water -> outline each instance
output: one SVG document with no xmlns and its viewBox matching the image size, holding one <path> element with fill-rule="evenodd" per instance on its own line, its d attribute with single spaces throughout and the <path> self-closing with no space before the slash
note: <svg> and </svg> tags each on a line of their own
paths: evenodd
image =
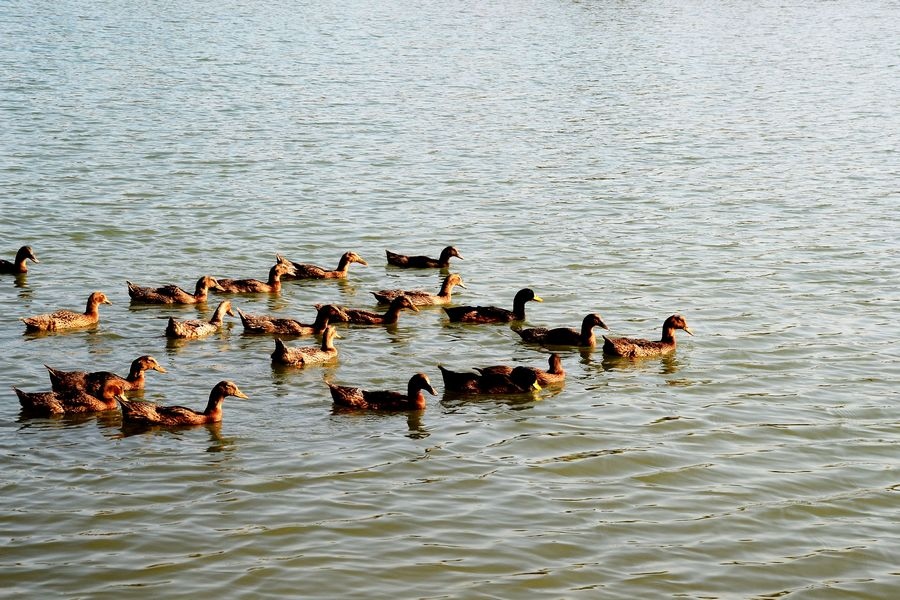
<svg viewBox="0 0 900 600">
<path fill-rule="evenodd" d="M 0 405 L 2 597 L 224 597 L 609 598 L 888 598 L 900 593 L 897 511 L 898 255 L 899 24 L 896 2 L 701 2 L 291 3 L 37 3 L 12 0 L 0 6 L 0 220 L 4 258 L 28 242 L 41 260 L 26 277 L 0 279 L 0 388 L 48 389 L 45 367 L 125 370 L 135 356 L 152 353 L 169 371 L 149 374 L 145 399 L 202 407 L 213 383 L 233 378 L 252 400 L 228 399 L 220 426 L 128 434 L 115 414 L 76 419 L 24 419 L 10 389 Z M 530 325 L 576 325 L 587 312 L 599 312 L 617 335 L 655 337 L 665 316 L 681 311 L 697 334 L 680 336 L 675 356 L 632 364 L 605 360 L 600 353 L 563 352 L 568 383 L 534 398 L 466 399 L 443 395 L 437 363 L 458 369 L 500 363 L 546 365 L 546 351 L 524 344 L 505 326 L 454 326 L 437 309 L 403 315 L 395 328 L 345 329 L 336 364 L 301 370 L 274 369 L 270 336 L 243 336 L 239 322 L 200 342 L 166 344 L 163 316 L 206 317 L 215 309 L 130 307 L 125 282 L 190 286 L 201 275 L 264 278 L 278 251 L 300 261 L 331 265 L 350 248 L 370 261 L 343 282 L 289 282 L 280 297 L 236 297 L 241 309 L 313 320 L 316 301 L 372 308 L 371 290 L 393 287 L 438 289 L 441 274 L 386 268 L 383 250 L 435 255 L 451 243 L 466 257 L 452 262 L 467 284 L 457 302 L 510 306 L 515 290 L 530 285 L 546 302 L 527 305 Z M 333 414 L 324 381 L 396 390 L 416 371 L 428 372 L 439 391 L 422 414 Z M 82 306 L 94 288 L 110 295 L 97 330 L 24 337 L 20 316 Z"/>
</svg>

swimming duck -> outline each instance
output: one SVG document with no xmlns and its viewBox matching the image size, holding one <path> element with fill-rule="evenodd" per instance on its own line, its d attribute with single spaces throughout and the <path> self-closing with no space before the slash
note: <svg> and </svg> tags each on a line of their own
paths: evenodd
<svg viewBox="0 0 900 600">
<path fill-rule="evenodd" d="M 556 353 L 551 353 L 548 358 L 549 370 L 544 370 L 533 367 L 524 367 L 535 373 L 538 384 L 544 386 L 564 382 L 566 375 L 565 370 L 563 369 L 560 355 Z M 514 369 L 513 367 L 504 365 L 498 365 L 474 369 L 482 375 L 511 375 Z"/>
<path fill-rule="evenodd" d="M 572 328 L 555 328 L 551 329 L 541 328 L 517 329 L 516 333 L 526 342 L 539 343 L 545 345 L 560 345 L 584 347 L 594 347 L 596 343 L 596 338 L 593 332 L 593 328 L 598 326 L 608 330 L 609 328 L 598 314 L 593 313 L 585 316 L 583 320 L 580 332 Z"/>
<path fill-rule="evenodd" d="M 337 350 L 333 344 L 334 338 L 340 338 L 334 326 L 329 325 L 325 330 L 321 346 L 310 346 L 293 348 L 287 347 L 281 339 L 275 338 L 276 349 L 271 355 L 272 361 L 280 364 L 300 366 L 325 362 L 337 357 Z"/>
<path fill-rule="evenodd" d="M 605 336 L 603 350 L 606 355 L 633 358 L 659 356 L 673 352 L 676 348 L 675 330 L 680 329 L 693 336 L 693 332 L 688 326 L 684 318 L 679 314 L 674 314 L 666 319 L 662 327 L 662 336 L 660 341 L 653 341 L 645 339 L 623 338 L 612 338 Z"/>
<path fill-rule="evenodd" d="M 208 290 L 224 291 L 216 279 L 210 276 L 203 276 L 197 282 L 193 294 L 175 285 L 168 285 L 156 288 L 139 286 L 129 281 L 126 281 L 132 303 L 137 304 L 141 303 L 150 304 L 189 304 L 206 303 L 208 296 Z"/>
<path fill-rule="evenodd" d="M 445 389 L 450 392 L 485 394 L 516 394 L 534 391 L 540 391 L 541 387 L 537 379 L 537 374 L 528 367 L 518 366 L 510 370 L 508 374 L 504 373 L 490 372 L 484 375 L 468 372 L 462 372 L 452 371 L 438 364 L 444 381 Z"/>
<path fill-rule="evenodd" d="M 542 298 L 535 295 L 534 291 L 528 288 L 524 288 L 515 295 L 512 311 L 494 306 L 467 306 L 443 307 L 451 322 L 482 323 L 504 323 L 512 321 L 525 319 L 525 302 L 532 301 L 543 302 Z"/>
<path fill-rule="evenodd" d="M 5 274 L 23 274 L 28 272 L 26 260 L 30 260 L 36 263 L 40 262 L 34 254 L 30 246 L 23 246 L 17 251 L 15 259 L 11 262 L 4 259 L 0 259 L 0 273 Z"/>
<path fill-rule="evenodd" d="M 177 321 L 173 316 L 169 318 L 165 334 L 169 338 L 178 338 L 182 339 L 191 338 L 199 338 L 208 335 L 217 331 L 222 327 L 225 315 L 236 316 L 232 309 L 231 301 L 226 299 L 219 304 L 209 322 L 195 319 Z"/>
<path fill-rule="evenodd" d="M 437 305 L 447 304 L 451 302 L 451 295 L 453 287 L 458 285 L 459 287 L 466 288 L 460 275 L 458 274 L 450 274 L 444 280 L 440 289 L 439 293 L 435 295 L 423 290 L 413 290 L 391 289 L 377 291 L 372 293 L 380 304 L 388 304 L 394 299 L 399 296 L 405 296 L 411 299 L 416 306 Z"/>
<path fill-rule="evenodd" d="M 45 365 L 49 374 L 52 390 L 56 392 L 64 392 L 76 390 L 82 390 L 98 397 L 106 381 L 112 381 L 117 383 L 126 391 L 140 390 L 145 388 L 145 372 L 149 370 L 166 373 L 166 369 L 161 366 L 155 358 L 149 355 L 143 355 L 132 361 L 128 375 L 124 378 L 107 371 L 88 372 L 84 371 L 64 371 Z"/>
<path fill-rule="evenodd" d="M 206 410 L 200 412 L 181 406 L 161 406 L 151 402 L 128 400 L 122 397 L 117 398 L 122 410 L 123 423 L 130 424 L 175 426 L 200 425 L 210 423 L 216 423 L 222 421 L 222 403 L 226 397 L 231 396 L 244 399 L 249 399 L 246 395 L 240 391 L 235 383 L 230 381 L 221 381 L 211 390 Z"/>
<path fill-rule="evenodd" d="M 293 267 L 289 262 L 282 260 L 280 256 L 278 262 L 270 269 L 267 282 L 265 282 L 255 279 L 220 279 L 218 281 L 222 289 L 222 293 L 279 293 L 282 287 L 282 278 L 295 272 Z"/>
<path fill-rule="evenodd" d="M 27 393 L 17 388 L 13 388 L 19 399 L 23 411 L 31 415 L 42 416 L 69 414 L 79 414 L 114 410 L 117 406 L 117 400 L 124 398 L 124 391 L 121 384 L 112 380 L 106 380 L 97 396 L 80 389 L 58 392 L 53 391 L 49 392 Z"/>
<path fill-rule="evenodd" d="M 385 314 L 366 310 L 346 308 L 346 307 L 335 305 L 322 305 L 332 307 L 335 312 L 334 321 L 360 325 L 392 325 L 398 322 L 400 312 L 404 309 L 409 309 L 418 313 L 418 309 L 411 299 L 405 296 L 399 296 L 392 300 Z"/>
<path fill-rule="evenodd" d="M 456 248 L 452 246 L 448 246 L 443 249 L 438 259 L 431 258 L 423 255 L 410 256 L 399 254 L 386 250 L 387 261 L 390 265 L 408 268 L 449 268 L 449 261 L 451 257 L 457 257 L 463 259 Z"/>
<path fill-rule="evenodd" d="M 93 325 L 99 322 L 99 304 L 112 304 L 102 292 L 97 291 L 92 293 L 88 298 L 85 313 L 80 313 L 67 310 L 59 310 L 52 313 L 20 318 L 26 325 L 26 332 L 51 331 L 58 331 L 85 327 Z"/>
<path fill-rule="evenodd" d="M 297 336 L 319 335 L 323 333 L 330 322 L 337 321 L 341 313 L 332 305 L 322 305 L 317 311 L 317 316 L 313 324 L 304 324 L 295 319 L 274 317 L 272 316 L 247 314 L 237 308 L 245 333 L 268 333 Z"/>
<path fill-rule="evenodd" d="M 346 278 L 351 263 L 358 263 L 364 266 L 368 266 L 368 263 L 355 252 L 349 251 L 344 253 L 340 259 L 337 269 L 331 270 L 311 264 L 299 263 L 288 261 L 294 268 L 296 272 L 285 277 L 285 280 L 306 279 L 339 279 Z"/>
<path fill-rule="evenodd" d="M 427 391 L 432 395 L 437 395 L 426 374 L 418 373 L 409 380 L 406 394 L 392 391 L 370 391 L 354 387 L 338 386 L 325 381 L 330 390 L 334 405 L 338 407 L 358 409 L 407 411 L 425 409 L 426 403 L 423 391 Z"/>
</svg>

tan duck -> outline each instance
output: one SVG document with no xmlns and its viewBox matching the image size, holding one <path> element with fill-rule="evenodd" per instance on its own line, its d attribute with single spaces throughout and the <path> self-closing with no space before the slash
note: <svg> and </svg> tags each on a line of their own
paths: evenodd
<svg viewBox="0 0 900 600">
<path fill-rule="evenodd" d="M 455 257 L 463 259 L 456 248 L 452 246 L 448 246 L 443 249 L 438 259 L 432 258 L 422 255 L 409 256 L 396 253 L 386 250 L 387 261 L 390 265 L 407 268 L 440 268 L 444 269 L 449 268 L 449 262 L 450 258 Z"/>
<path fill-rule="evenodd" d="M 306 324 L 294 319 L 277 317 L 265 315 L 256 315 L 245 313 L 237 308 L 245 333 L 261 333 L 300 336 L 319 335 L 323 333 L 330 322 L 335 322 L 340 318 L 340 312 L 332 305 L 322 305 L 317 311 L 317 316 L 313 324 Z"/>
<path fill-rule="evenodd" d="M 403 309 L 408 309 L 418 313 L 418 309 L 411 299 L 405 296 L 397 296 L 390 304 L 385 314 L 361 309 L 353 309 L 335 305 L 321 305 L 332 307 L 335 311 L 334 321 L 360 325 L 393 325 L 398 322 L 400 313 Z"/>
<path fill-rule="evenodd" d="M 45 365 L 49 374 L 52 390 L 58 392 L 66 392 L 74 390 L 82 390 L 98 396 L 106 381 L 112 381 L 120 385 L 124 391 L 142 390 L 145 386 L 145 372 L 151 370 L 166 374 L 166 369 L 161 366 L 155 358 L 149 355 L 143 355 L 132 361 L 128 375 L 124 378 L 111 372 L 103 371 L 92 372 L 80 371 L 64 371 Z"/>
<path fill-rule="evenodd" d="M 538 384 L 544 386 L 561 383 L 565 380 L 566 373 L 562 366 L 561 356 L 556 353 L 551 353 L 548 359 L 549 366 L 548 371 L 533 367 L 524 367 L 535 373 Z M 474 368 L 482 375 L 511 375 L 514 369 L 512 366 L 499 365 L 480 368 Z"/>
<path fill-rule="evenodd" d="M 368 263 L 355 252 L 349 251 L 343 254 L 340 259 L 336 269 L 332 270 L 311 264 L 288 261 L 295 269 L 295 273 L 285 276 L 285 280 L 308 279 L 345 279 L 348 273 L 350 264 L 357 263 L 368 267 Z"/>
<path fill-rule="evenodd" d="M 197 282 L 193 294 L 175 285 L 168 285 L 156 288 L 139 286 L 126 280 L 129 295 L 133 304 L 192 304 L 205 303 L 208 298 L 208 290 L 224 291 L 216 279 L 210 276 L 203 276 Z"/>
<path fill-rule="evenodd" d="M 444 280 L 438 294 L 433 294 L 423 290 L 413 290 L 391 289 L 377 291 L 372 293 L 380 304 L 388 304 L 394 299 L 399 296 L 405 296 L 411 299 L 416 306 L 440 305 L 449 304 L 451 301 L 452 288 L 457 285 L 462 288 L 466 288 L 460 275 L 458 274 L 450 274 Z"/>
<path fill-rule="evenodd" d="M 180 406 L 161 406 L 151 402 L 128 400 L 119 396 L 118 401 L 122 409 L 123 424 L 175 426 L 199 425 L 220 422 L 222 418 L 222 404 L 225 398 L 231 396 L 244 399 L 249 399 L 237 386 L 233 381 L 220 381 L 211 391 L 206 409 L 202 412 L 198 412 L 192 409 Z"/>
<path fill-rule="evenodd" d="M 408 382 L 406 394 L 393 391 L 370 391 L 355 387 L 339 386 L 327 382 L 335 407 L 357 409 L 393 411 L 402 411 L 425 410 L 426 402 L 423 390 L 428 392 L 432 395 L 437 395 L 426 374 L 417 372 Z"/>
<path fill-rule="evenodd" d="M 609 328 L 598 314 L 592 313 L 584 317 L 580 331 L 572 328 L 555 328 L 551 329 L 541 328 L 517 329 L 516 333 L 526 342 L 548 345 L 587 347 L 593 348 L 596 344 L 596 339 L 593 329 L 598 326 L 608 330 Z"/>
<path fill-rule="evenodd" d="M 333 343 L 335 338 L 340 338 L 334 326 L 329 326 L 325 329 L 321 346 L 311 346 L 290 348 L 279 338 L 275 339 L 276 350 L 271 354 L 272 362 L 280 364 L 296 366 L 303 366 L 325 362 L 337 357 L 337 350 Z"/>
<path fill-rule="evenodd" d="M 27 273 L 28 269 L 26 261 L 30 260 L 36 263 L 40 262 L 34 254 L 30 246 L 22 246 L 18 251 L 15 258 L 12 262 L 4 259 L 0 259 L 0 274 L 22 274 Z"/>
<path fill-rule="evenodd" d="M 680 314 L 674 314 L 667 318 L 662 327 L 662 336 L 660 341 L 653 341 L 645 339 L 625 338 L 612 338 L 604 336 L 603 352 L 607 355 L 620 357 L 635 358 L 659 356 L 673 352 L 676 348 L 675 330 L 679 329 L 683 330 L 690 335 L 694 334 Z"/>
<path fill-rule="evenodd" d="M 226 299 L 221 302 L 217 307 L 212 317 L 207 321 L 193 319 L 187 320 L 177 320 L 173 317 L 169 318 L 165 333 L 168 338 L 183 339 L 196 339 L 210 334 L 220 330 L 224 322 L 224 317 L 228 315 L 233 317 L 235 314 L 232 309 L 231 301 Z"/>
<path fill-rule="evenodd" d="M 80 389 L 71 390 L 64 392 L 49 392 L 27 393 L 17 388 L 13 388 L 19 399 L 23 412 L 35 416 L 43 416 L 99 412 L 116 409 L 118 400 L 124 399 L 124 391 L 121 384 L 112 380 L 106 380 L 97 396 Z"/>
<path fill-rule="evenodd" d="M 452 371 L 438 364 L 443 379 L 445 390 L 449 392 L 484 394 L 517 394 L 542 390 L 537 380 L 537 374 L 532 370 L 526 367 L 520 366 L 511 369 L 509 373 L 490 372 L 486 374 Z"/>
<path fill-rule="evenodd" d="M 265 282 L 255 279 L 218 279 L 221 289 L 221 293 L 280 293 L 282 286 L 282 278 L 295 272 L 293 266 L 279 257 L 278 262 L 270 269 L 267 281 Z"/>
<path fill-rule="evenodd" d="M 98 291 L 92 293 L 88 298 L 85 313 L 80 313 L 68 310 L 59 310 L 52 313 L 20 318 L 26 324 L 26 332 L 57 331 L 81 328 L 96 325 L 99 321 L 99 304 L 112 304 L 104 293 Z"/>
<path fill-rule="evenodd" d="M 513 311 L 494 306 L 467 306 L 443 307 L 451 322 L 478 323 L 506 323 L 525 319 L 525 304 L 529 301 L 543 302 L 542 298 L 535 295 L 534 291 L 528 288 L 524 288 L 515 295 L 513 306 Z"/>
</svg>

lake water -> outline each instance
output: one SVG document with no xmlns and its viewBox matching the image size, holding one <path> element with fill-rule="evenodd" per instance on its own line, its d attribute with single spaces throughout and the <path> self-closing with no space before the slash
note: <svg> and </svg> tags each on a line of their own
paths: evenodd
<svg viewBox="0 0 900 600">
<path fill-rule="evenodd" d="M 887 598 L 900 596 L 898 345 L 900 194 L 900 22 L 897 2 L 298 2 L 7 2 L 0 3 L 0 248 L 5 259 L 29 243 L 41 261 L 24 277 L 0 277 L 0 457 L 0 597 L 103 598 Z M 442 273 L 386 267 L 384 250 L 434 255 L 451 243 L 465 256 L 451 263 L 469 287 L 455 292 L 456 303 L 510 306 L 515 290 L 531 286 L 545 301 L 526 306 L 530 326 L 577 326 L 586 313 L 599 312 L 617 336 L 657 337 L 664 317 L 680 311 L 697 335 L 679 335 L 675 356 L 632 363 L 604 360 L 601 352 L 562 351 L 567 384 L 532 397 L 462 398 L 444 394 L 437 364 L 460 370 L 491 363 L 546 365 L 547 350 L 523 344 L 509 327 L 450 325 L 439 308 L 403 314 L 396 328 L 342 328 L 338 361 L 322 368 L 274 369 L 271 336 L 247 336 L 234 318 L 219 336 L 167 345 L 164 318 L 209 316 L 217 299 L 200 308 L 131 307 L 124 282 L 191 287 L 200 275 L 264 278 L 278 251 L 294 260 L 333 266 L 346 249 L 360 253 L 370 266 L 352 265 L 347 281 L 287 282 L 280 296 L 235 297 L 241 310 L 313 320 L 318 301 L 375 309 L 370 291 L 395 287 L 437 290 Z M 155 355 L 169 373 L 149 373 L 144 399 L 202 408 L 214 383 L 232 378 L 251 400 L 228 399 L 220 426 L 129 433 L 115 413 L 76 419 L 23 419 L 11 385 L 31 391 L 50 389 L 44 366 L 125 372 L 133 357 Z M 324 382 L 400 391 L 417 370 L 428 373 L 438 392 L 421 414 L 335 414 Z M 93 289 L 111 297 L 95 330 L 27 337 L 18 317 L 82 306 Z"/>
</svg>

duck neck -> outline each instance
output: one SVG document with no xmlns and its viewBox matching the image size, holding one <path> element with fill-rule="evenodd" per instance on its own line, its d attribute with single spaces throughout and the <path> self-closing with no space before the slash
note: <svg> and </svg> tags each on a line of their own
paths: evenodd
<svg viewBox="0 0 900 600">
<path fill-rule="evenodd" d="M 270 269 L 267 283 L 271 287 L 273 291 L 279 291 L 281 287 L 281 272 L 277 265 Z"/>
<path fill-rule="evenodd" d="M 549 360 L 549 366 L 548 373 L 560 375 L 564 373 L 562 366 L 561 357 L 557 354 L 553 354 Z"/>
<path fill-rule="evenodd" d="M 383 324 L 396 324 L 398 321 L 400 312 L 402 309 L 398 304 L 394 303 L 389 308 L 386 312 L 383 317 Z"/>
<path fill-rule="evenodd" d="M 14 263 L 14 271 L 18 273 L 26 273 L 28 269 L 26 262 L 29 257 L 27 253 L 20 250 L 17 254 Z"/>
<path fill-rule="evenodd" d="M 200 279 L 197 283 L 195 287 L 195 291 L 194 296 L 196 300 L 201 302 L 206 300 L 208 295 L 208 286 L 205 279 Z"/>
<path fill-rule="evenodd" d="M 594 324 L 587 322 L 583 323 L 580 336 L 582 344 L 586 346 L 592 346 L 595 344 L 596 340 L 594 332 Z"/>
<path fill-rule="evenodd" d="M 420 410 L 425 409 L 426 405 L 426 401 L 424 393 L 421 389 L 411 386 L 408 389 L 408 397 L 411 403 L 416 409 Z"/>
<path fill-rule="evenodd" d="M 224 316 L 229 308 L 230 307 L 223 302 L 218 306 L 209 322 L 211 324 L 217 326 L 221 326 L 224 320 Z"/>
<path fill-rule="evenodd" d="M 142 383 L 145 378 L 145 370 L 138 359 L 131 364 L 128 376 L 126 378 L 127 381 L 132 384 Z"/>
<path fill-rule="evenodd" d="M 663 325 L 662 332 L 661 343 L 667 344 L 676 345 L 676 341 L 675 334 L 676 328 L 667 323 Z"/>
<path fill-rule="evenodd" d="M 438 295 L 443 298 L 449 299 L 451 296 L 452 290 L 455 284 L 455 283 L 451 281 L 449 277 L 444 280 L 444 281 Z"/>
<path fill-rule="evenodd" d="M 99 306 L 100 302 L 95 299 L 92 295 L 88 300 L 86 306 L 85 315 L 90 316 L 96 318 L 99 316 Z"/>
<path fill-rule="evenodd" d="M 211 392 L 207 406 L 203 414 L 207 417 L 210 422 L 217 422 L 221 420 L 222 416 L 222 404 L 226 396 L 216 387 Z"/>
<path fill-rule="evenodd" d="M 318 311 L 316 318 L 312 326 L 315 332 L 316 333 L 323 332 L 329 324 L 330 319 L 329 310 L 324 307 Z"/>
<path fill-rule="evenodd" d="M 346 254 L 341 256 L 341 258 L 338 264 L 337 268 L 334 272 L 342 275 L 346 275 L 349 269 L 350 261 L 350 256 Z"/>
<path fill-rule="evenodd" d="M 514 301 L 513 312 L 515 320 L 525 320 L 525 301 L 518 298 L 517 297 Z"/>
<path fill-rule="evenodd" d="M 321 346 L 321 350 L 327 352 L 336 350 L 333 344 L 334 332 L 326 331 L 323 336 L 323 340 Z"/>
</svg>

